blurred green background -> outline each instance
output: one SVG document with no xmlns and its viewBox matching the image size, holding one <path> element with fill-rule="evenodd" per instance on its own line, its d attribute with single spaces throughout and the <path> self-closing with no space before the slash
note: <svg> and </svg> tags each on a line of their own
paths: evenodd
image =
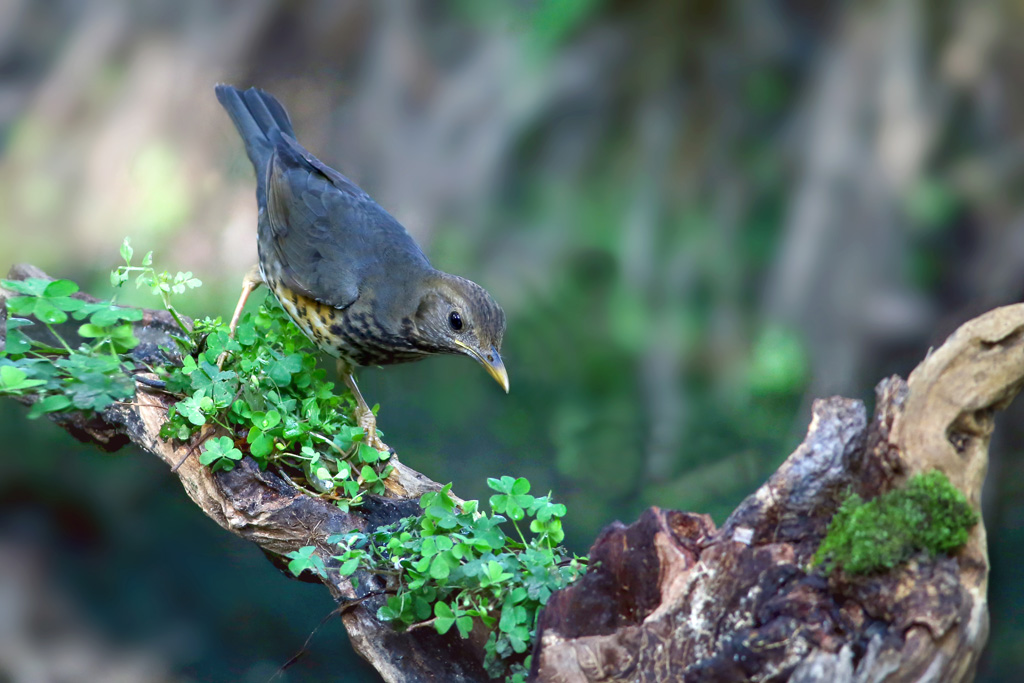
<svg viewBox="0 0 1024 683">
<path fill-rule="evenodd" d="M 711 513 L 719 523 L 800 442 L 814 398 L 837 394 L 872 400 L 873 384 L 890 373 L 905 374 L 962 321 L 1024 294 L 1024 41 L 1024 8 L 1011 0 L 883 0 L 870 2 L 702 0 L 368 0 L 285 2 L 4 0 L 0 12 L 0 268 L 26 260 L 105 297 L 121 239 L 130 235 L 137 252 L 154 249 L 158 268 L 192 270 L 206 285 L 179 302 L 187 315 L 227 315 L 256 253 L 254 180 L 240 140 L 212 93 L 215 82 L 260 86 L 283 100 L 304 146 L 357 182 L 408 227 L 437 266 L 487 286 L 509 315 L 504 355 L 513 387 L 508 397 L 468 359 L 445 358 L 361 373 L 363 394 L 381 404 L 380 427 L 405 462 L 469 497 L 486 497 L 485 477 L 520 474 L 568 505 L 568 544 L 583 553 L 602 526 L 653 505 Z M 102 455 L 8 402 L 0 405 L 0 680 L 269 681 L 333 607 L 324 590 L 281 578 L 256 549 L 222 532 L 195 509 L 165 466 L 136 452 Z M 1024 668 L 1024 572 L 1016 558 L 1024 551 L 1024 400 L 998 420 L 985 505 L 991 555 L 992 635 L 979 680 L 1013 680 Z M 336 619 L 311 638 L 307 654 L 276 681 L 377 680 L 351 653 Z"/>
</svg>

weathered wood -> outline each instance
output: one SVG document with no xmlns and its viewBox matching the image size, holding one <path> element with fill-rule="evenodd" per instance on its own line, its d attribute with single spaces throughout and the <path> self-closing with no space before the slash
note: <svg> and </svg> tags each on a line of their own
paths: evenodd
<svg viewBox="0 0 1024 683">
<path fill-rule="evenodd" d="M 579 583 L 554 595 L 542 615 L 535 673 L 539 680 L 572 683 L 588 681 L 894 681 L 970 681 L 988 634 L 987 581 L 988 563 L 984 525 L 973 527 L 967 544 L 955 557 L 930 560 L 922 556 L 889 573 L 858 577 L 837 573 L 827 579 L 807 566 L 846 490 L 870 498 L 901 484 L 914 474 L 939 468 L 978 511 L 995 413 L 1009 404 L 1024 380 L 1024 304 L 997 309 L 964 325 L 915 369 L 906 382 L 895 376 L 878 384 L 875 413 L 869 421 L 862 402 L 840 398 L 816 401 L 806 439 L 761 488 L 744 501 L 719 530 L 704 516 L 651 508 L 633 526 L 614 525 L 603 531 L 590 552 L 594 569 Z"/>
<path fill-rule="evenodd" d="M 718 530 L 708 516 L 651 508 L 631 527 L 615 523 L 602 532 L 591 551 L 592 569 L 578 584 L 555 594 L 541 616 L 534 675 L 542 681 L 931 681 L 969 681 L 988 633 L 987 560 L 984 526 L 973 527 L 968 545 L 955 557 L 929 561 L 920 558 L 889 574 L 855 578 L 837 574 L 827 580 L 807 566 L 839 501 L 848 489 L 870 497 L 898 485 L 915 473 L 938 467 L 978 507 L 995 411 L 1005 407 L 1024 383 L 1024 305 L 1000 308 L 966 324 L 920 364 L 906 382 L 896 376 L 880 383 L 873 418 L 859 401 L 836 398 L 816 402 L 806 440 L 756 493 L 747 498 Z M 325 539 L 336 532 L 370 529 L 416 512 L 418 495 L 440 486 L 396 460 L 386 497 L 373 497 L 350 513 L 298 491 L 271 471 L 262 472 L 247 458 L 233 471 L 214 474 L 198 463 L 199 440 L 218 434 L 205 433 L 192 444 L 175 445 L 158 437 L 172 399 L 139 383 L 134 402 L 113 406 L 98 416 L 58 415 L 50 418 L 79 437 L 110 450 L 131 441 L 174 468 L 191 500 L 224 529 L 258 544 L 278 564 L 287 552 L 315 544 L 329 567 L 335 566 Z M 380 577 L 360 575 L 358 592 L 332 572 L 323 582 L 342 606 L 342 618 L 354 647 L 389 681 L 485 681 L 481 650 L 452 631 L 441 637 L 428 627 L 400 633 L 374 618 L 387 583 Z M 135 332 L 144 342 L 135 352 L 140 361 L 159 359 L 175 326 L 164 312 L 148 311 Z M 10 277 L 45 276 L 32 267 L 15 267 Z"/>
</svg>

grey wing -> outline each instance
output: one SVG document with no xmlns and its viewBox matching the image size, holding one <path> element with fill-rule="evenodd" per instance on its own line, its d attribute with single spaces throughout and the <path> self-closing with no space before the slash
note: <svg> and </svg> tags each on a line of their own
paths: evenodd
<svg viewBox="0 0 1024 683">
<path fill-rule="evenodd" d="M 285 284 L 313 299 L 338 308 L 345 308 L 358 298 L 361 286 L 381 272 L 430 266 L 428 260 L 402 226 L 351 181 L 323 164 L 289 137 L 279 136 L 273 157 L 268 165 L 266 221 L 270 234 L 270 246 L 280 265 Z"/>
</svg>

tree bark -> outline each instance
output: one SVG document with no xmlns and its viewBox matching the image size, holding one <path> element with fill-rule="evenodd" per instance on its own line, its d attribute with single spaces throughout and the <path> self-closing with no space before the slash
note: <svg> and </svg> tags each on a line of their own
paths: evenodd
<svg viewBox="0 0 1024 683">
<path fill-rule="evenodd" d="M 652 508 L 630 527 L 614 524 L 604 530 L 590 551 L 593 568 L 580 582 L 554 595 L 540 618 L 535 674 L 542 681 L 789 681 L 794 682 L 971 681 L 988 634 L 987 582 L 989 569 L 984 525 L 973 526 L 967 545 L 955 556 L 930 560 L 921 556 L 886 574 L 857 577 L 840 574 L 827 578 L 807 567 L 835 510 L 848 489 L 868 499 L 899 485 L 914 474 L 939 468 L 979 512 L 995 412 L 1006 407 L 1024 382 L 1024 304 L 996 309 L 965 324 L 903 380 L 894 376 L 878 384 L 876 409 L 870 421 L 863 402 L 836 397 L 815 402 L 812 421 L 805 440 L 759 490 L 742 502 L 719 530 L 707 516 Z"/>
<path fill-rule="evenodd" d="M 1024 304 L 994 310 L 964 325 L 915 369 L 907 381 L 894 376 L 878 384 L 876 409 L 870 420 L 863 402 L 838 397 L 816 401 L 807 438 L 759 490 L 744 500 L 720 529 L 705 515 L 652 508 L 630 527 L 614 522 L 594 542 L 589 573 L 577 584 L 555 594 L 541 615 L 533 660 L 535 680 L 567 682 L 602 681 L 958 681 L 971 679 L 988 633 L 986 536 L 983 523 L 972 528 L 968 544 L 955 556 L 930 560 L 921 556 L 888 573 L 855 578 L 838 572 L 827 578 L 807 566 L 835 510 L 848 489 L 868 499 L 903 483 L 913 474 L 939 468 L 978 511 L 995 411 L 1005 408 L 1024 382 Z M 346 513 L 327 502 L 300 492 L 272 471 L 261 471 L 246 457 L 233 471 L 212 473 L 197 461 L 202 440 L 219 434 L 211 431 L 182 446 L 160 439 L 158 433 L 173 399 L 139 382 L 134 402 L 114 405 L 98 415 L 58 414 L 49 418 L 79 438 L 110 451 L 131 442 L 167 463 L 198 507 L 224 529 L 258 544 L 278 566 L 288 552 L 313 544 L 329 569 L 338 567 L 325 540 L 333 534 L 370 529 L 418 512 L 417 497 L 441 486 L 395 460 L 386 496 L 369 496 L 365 504 Z M 324 583 L 336 601 L 353 646 L 388 681 L 487 681 L 479 639 L 461 640 L 454 629 L 442 637 L 429 627 L 400 632 L 374 617 L 387 587 L 384 577 L 360 575 L 357 589 L 330 570 L 327 577 L 302 577 Z M 163 347 L 175 329 L 166 313 L 148 310 L 135 332 L 143 342 L 133 353 L 141 362 L 168 362 Z M 46 277 L 32 266 L 16 266 L 10 278 Z"/>
</svg>

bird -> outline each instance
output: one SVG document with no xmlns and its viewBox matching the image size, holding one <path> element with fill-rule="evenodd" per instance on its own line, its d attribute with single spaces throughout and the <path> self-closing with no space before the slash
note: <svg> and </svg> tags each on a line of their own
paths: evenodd
<svg viewBox="0 0 1024 683">
<path fill-rule="evenodd" d="M 217 97 L 239 132 L 256 175 L 258 264 L 247 273 L 228 329 L 233 335 L 249 294 L 265 283 L 294 323 L 321 350 L 338 359 L 339 373 L 356 401 L 355 420 L 365 430 L 367 443 L 380 450 L 391 450 L 377 437 L 376 418 L 358 389 L 354 374 L 356 367 L 409 362 L 440 354 L 463 354 L 477 361 L 508 394 L 509 378 L 500 354 L 506 323 L 504 311 L 484 288 L 470 280 L 435 269 L 404 227 L 355 183 L 318 159 L 298 143 L 286 109 L 273 96 L 258 88 L 243 90 L 221 83 L 214 88 Z"/>
</svg>

